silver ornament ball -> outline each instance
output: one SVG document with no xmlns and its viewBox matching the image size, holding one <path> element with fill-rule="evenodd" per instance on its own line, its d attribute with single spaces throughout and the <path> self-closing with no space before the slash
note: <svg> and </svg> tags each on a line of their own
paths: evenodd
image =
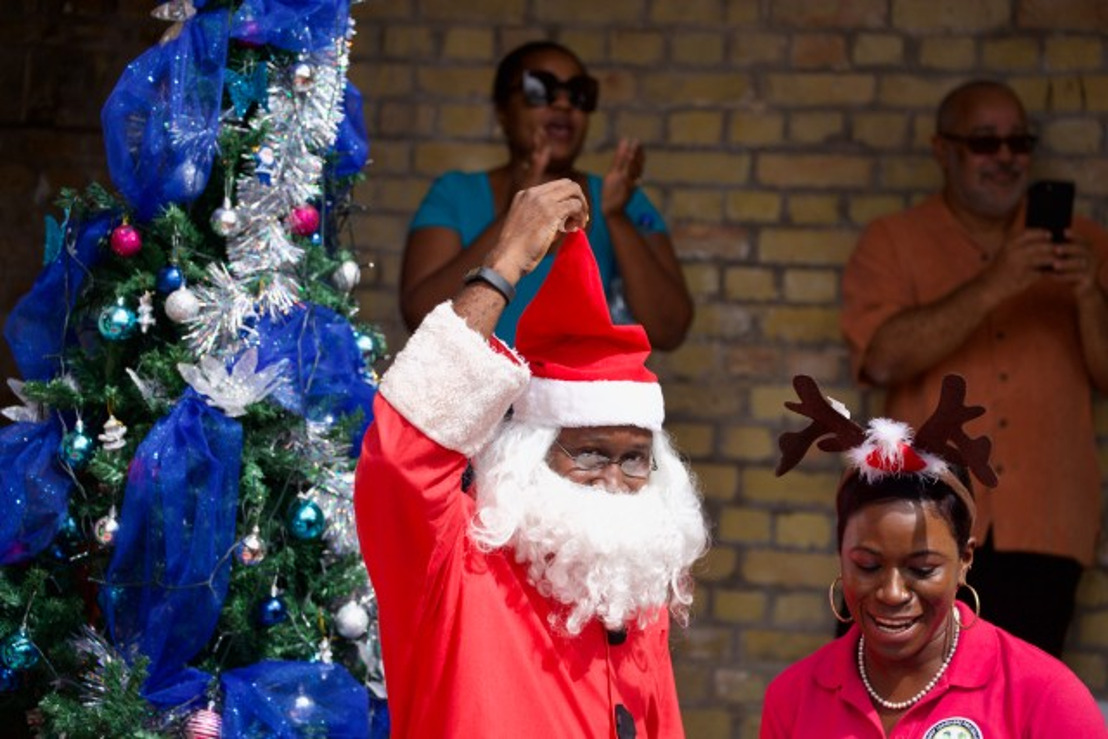
<svg viewBox="0 0 1108 739">
<path fill-rule="evenodd" d="M 367 632 L 369 624 L 369 615 L 365 609 L 354 601 L 349 601 L 342 606 L 335 615 L 335 624 L 336 630 L 342 637 L 352 640 L 360 638 Z"/>
<path fill-rule="evenodd" d="M 229 237 L 237 233 L 241 225 L 238 213 L 229 203 L 225 202 L 223 207 L 216 209 L 213 213 L 211 220 L 211 225 L 214 232 L 223 237 Z"/>
<path fill-rule="evenodd" d="M 114 541 L 119 529 L 119 523 L 115 516 L 115 512 L 113 508 L 112 512 L 96 521 L 94 525 L 94 537 L 102 546 L 110 546 Z"/>
<path fill-rule="evenodd" d="M 200 308 L 199 300 L 188 288 L 182 287 L 170 293 L 165 302 L 165 313 L 173 321 L 178 324 L 187 322 L 193 319 L 198 315 Z"/>
<path fill-rule="evenodd" d="M 332 275 L 332 282 L 338 290 L 349 293 L 359 284 L 361 277 L 361 270 L 357 263 L 350 260 L 341 263 Z"/>
<path fill-rule="evenodd" d="M 241 563 L 249 567 L 259 564 L 265 559 L 267 552 L 267 545 L 260 535 L 256 527 L 254 531 L 243 538 L 236 553 L 238 558 Z"/>
</svg>

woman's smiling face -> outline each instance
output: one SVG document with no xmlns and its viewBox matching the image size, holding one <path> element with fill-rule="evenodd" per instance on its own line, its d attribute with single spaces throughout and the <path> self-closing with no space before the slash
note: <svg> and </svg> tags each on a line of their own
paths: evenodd
<svg viewBox="0 0 1108 739">
<path fill-rule="evenodd" d="M 972 560 L 972 545 L 960 551 L 951 527 L 933 503 L 902 500 L 888 500 L 867 505 L 856 511 L 845 526 L 840 554 L 845 601 L 865 636 L 869 659 L 887 664 L 916 665 L 943 657 L 947 628 L 957 591 Z"/>
</svg>

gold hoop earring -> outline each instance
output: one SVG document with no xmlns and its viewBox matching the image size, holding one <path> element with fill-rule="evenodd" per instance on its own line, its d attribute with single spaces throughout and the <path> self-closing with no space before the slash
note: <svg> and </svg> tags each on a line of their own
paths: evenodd
<svg viewBox="0 0 1108 739">
<path fill-rule="evenodd" d="M 841 583 L 842 579 L 841 575 L 833 580 L 829 588 L 828 595 L 831 612 L 838 622 L 843 623 L 850 623 L 854 620 L 853 616 L 843 617 L 837 608 L 835 596 L 835 589 L 836 583 Z"/>
<path fill-rule="evenodd" d="M 974 587 L 965 582 L 960 584 L 960 587 L 968 588 L 974 600 L 974 609 L 975 619 L 967 625 L 966 624 L 960 625 L 963 630 L 973 628 L 980 618 L 980 611 L 981 605 L 979 596 Z"/>
</svg>

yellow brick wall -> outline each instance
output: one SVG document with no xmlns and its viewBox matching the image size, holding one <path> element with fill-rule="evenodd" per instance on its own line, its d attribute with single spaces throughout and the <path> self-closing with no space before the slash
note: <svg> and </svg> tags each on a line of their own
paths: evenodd
<svg viewBox="0 0 1108 739">
<path fill-rule="evenodd" d="M 666 390 L 669 428 L 700 474 L 713 523 L 715 547 L 700 569 L 696 613 L 676 646 L 676 666 L 688 734 L 699 739 L 755 736 L 763 687 L 784 665 L 825 643 L 834 631 L 824 592 L 837 570 L 831 495 L 838 475 L 833 463 L 809 462 L 783 479 L 775 478 L 776 436 L 787 423 L 781 403 L 791 397 L 790 376 L 811 373 L 832 394 L 866 414 L 878 404 L 852 386 L 837 326 L 840 269 L 864 223 L 917 200 L 940 182 L 927 149 L 936 101 L 954 84 L 974 76 L 1008 79 L 1021 94 L 1044 136 L 1038 172 L 1076 177 L 1082 210 L 1106 222 L 1108 187 L 1105 128 L 1108 119 L 1107 4 L 1100 0 L 612 0 L 600 3 L 581 0 L 373 0 L 357 6 L 352 75 L 365 97 L 373 163 L 357 196 L 365 209 L 355 228 L 360 250 L 373 263 L 359 292 L 365 318 L 383 323 L 395 349 L 406 340 L 396 308 L 397 275 L 407 222 L 432 177 L 449 168 L 483 168 L 500 162 L 504 152 L 487 99 L 493 67 L 503 52 L 526 39 L 552 37 L 576 49 L 602 83 L 602 107 L 593 117 L 584 165 L 595 171 L 605 169 L 619 135 L 638 136 L 647 148 L 646 188 L 668 219 L 698 309 L 692 332 L 680 351 L 653 358 Z M 1108 698 L 1108 573 L 1099 569 L 1085 577 L 1066 659 L 1101 699 Z M 1099 432 L 1108 438 L 1108 404 L 1098 401 Z"/>
</svg>

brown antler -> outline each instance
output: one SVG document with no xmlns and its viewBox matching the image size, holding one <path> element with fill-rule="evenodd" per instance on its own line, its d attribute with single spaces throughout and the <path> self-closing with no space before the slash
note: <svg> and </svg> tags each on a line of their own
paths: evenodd
<svg viewBox="0 0 1108 739">
<path fill-rule="evenodd" d="M 805 455 L 812 444 L 819 440 L 818 447 L 826 452 L 840 452 L 857 446 L 865 440 L 865 432 L 861 427 L 839 412 L 827 401 L 812 378 L 805 375 L 798 375 L 793 378 L 793 384 L 801 403 L 790 401 L 785 403 L 786 408 L 812 419 L 812 423 L 801 432 L 784 432 L 779 438 L 778 443 L 782 456 L 776 470 L 776 475 L 780 476 L 795 466 Z M 832 438 L 822 438 L 828 434 L 832 434 Z"/>
<path fill-rule="evenodd" d="M 997 477 L 989 463 L 991 440 L 983 435 L 972 439 L 962 428 L 965 423 L 982 415 L 986 410 L 981 406 L 965 406 L 966 383 L 961 375 L 949 374 L 944 377 L 938 406 L 929 419 L 920 427 L 915 435 L 913 446 L 940 457 L 947 461 L 966 466 L 983 485 L 994 487 L 997 483 Z"/>
</svg>

